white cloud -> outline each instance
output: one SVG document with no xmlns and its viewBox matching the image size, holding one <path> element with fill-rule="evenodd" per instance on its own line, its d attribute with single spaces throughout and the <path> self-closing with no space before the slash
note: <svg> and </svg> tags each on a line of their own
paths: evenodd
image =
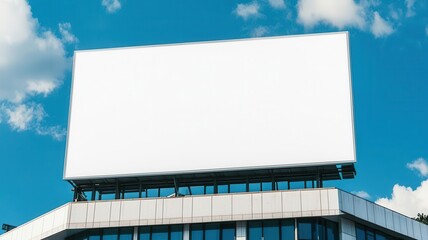
<svg viewBox="0 0 428 240">
<path fill-rule="evenodd" d="M 388 22 L 381 17 L 378 12 L 374 12 L 373 15 L 373 22 L 371 27 L 371 31 L 376 38 L 383 37 L 391 34 L 394 30 L 389 22 Z"/>
<path fill-rule="evenodd" d="M 37 128 L 41 128 L 41 124 L 46 115 L 41 104 L 33 103 L 28 103 L 31 97 L 38 95 L 47 96 L 61 84 L 64 75 L 69 66 L 69 62 L 67 58 L 64 43 L 77 40 L 71 32 L 71 25 L 67 23 L 59 25 L 59 30 L 63 36 L 62 40 L 49 30 L 45 30 L 39 26 L 37 19 L 33 18 L 30 7 L 26 0 L 15 0 L 13 1 L 0 1 L 0 15 L 2 19 L 0 23 L 0 112 L 1 122 L 8 124 L 14 131 L 24 131 L 31 130 L 37 132 Z"/>
<path fill-rule="evenodd" d="M 104 6 L 109 13 L 113 13 L 121 9 L 121 4 L 119 0 L 102 0 L 102 6 Z"/>
<path fill-rule="evenodd" d="M 61 38 L 63 42 L 68 43 L 74 43 L 78 42 L 78 40 L 74 34 L 72 34 L 71 29 L 71 24 L 67 22 L 65 23 L 60 23 L 58 24 L 60 33 L 61 34 Z"/>
<path fill-rule="evenodd" d="M 10 108 L 4 106 L 4 112 L 6 113 L 7 121 L 11 127 L 15 130 L 19 131 L 23 131 L 28 129 L 34 124 L 41 122 L 45 114 L 42 106 L 38 104 L 31 104 L 27 105 L 23 104 L 19 104 Z"/>
<path fill-rule="evenodd" d="M 252 30 L 251 35 L 253 37 L 261 37 L 266 35 L 269 31 L 269 29 L 267 27 L 263 26 L 259 26 Z"/>
<path fill-rule="evenodd" d="M 426 26 L 425 31 L 425 32 L 428 37 L 428 26 Z"/>
<path fill-rule="evenodd" d="M 418 171 L 421 176 L 428 176 L 428 164 L 426 160 L 422 158 L 418 158 L 412 162 L 407 164 L 407 166 L 409 169 Z"/>
<path fill-rule="evenodd" d="M 401 213 L 410 217 L 416 217 L 418 213 L 428 213 L 428 180 L 426 180 L 420 183 L 422 184 L 414 190 L 412 188 L 399 185 L 398 184 L 394 185 L 392 194 L 391 198 L 382 198 L 377 200 L 376 203 L 396 211 Z"/>
<path fill-rule="evenodd" d="M 53 126 L 49 127 L 37 126 L 39 127 L 35 128 L 36 133 L 40 135 L 46 135 L 50 136 L 56 140 L 60 141 L 61 140 L 66 136 L 66 131 L 64 128 L 57 126 Z"/>
<path fill-rule="evenodd" d="M 41 93 L 45 95 L 49 93 L 59 85 L 64 73 L 67 68 L 67 61 L 63 44 L 51 31 L 40 31 L 37 20 L 32 17 L 30 7 L 25 0 L 18 0 L 14 1 L 0 1 L 0 16 L 2 16 L 0 23 L 0 99 L 15 102 L 21 102 L 30 94 L 36 94 Z M 46 88 L 42 91 L 38 91 L 40 85 L 50 85 L 49 89 Z"/>
<path fill-rule="evenodd" d="M 363 191 L 356 191 L 352 192 L 352 193 L 362 198 L 369 199 L 371 197 L 367 192 Z"/>
<path fill-rule="evenodd" d="M 243 4 L 238 4 L 236 8 L 236 14 L 246 20 L 247 19 L 251 17 L 255 17 L 259 16 L 259 7 L 258 3 L 254 2 L 253 3 Z"/>
<path fill-rule="evenodd" d="M 405 0 L 406 4 L 406 17 L 410 17 L 415 16 L 416 12 L 415 14 L 414 8 L 415 0 Z"/>
<path fill-rule="evenodd" d="M 299 0 L 297 5 L 298 7 L 298 21 L 306 27 L 312 27 L 320 23 L 323 23 L 331 25 L 340 29 L 349 26 L 357 27 L 362 29 L 365 25 L 365 18 L 364 7 L 354 2 L 354 0 L 342 0 L 338 1 L 324 0 Z"/>
<path fill-rule="evenodd" d="M 278 9 L 282 9 L 286 8 L 286 6 L 284 0 L 268 0 L 269 3 L 271 7 Z"/>
</svg>

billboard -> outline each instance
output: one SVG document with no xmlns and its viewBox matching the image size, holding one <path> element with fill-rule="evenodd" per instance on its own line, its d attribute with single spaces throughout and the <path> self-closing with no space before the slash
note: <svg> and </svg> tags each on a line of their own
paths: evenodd
<svg viewBox="0 0 428 240">
<path fill-rule="evenodd" d="M 347 32 L 335 33 L 224 41 L 80 51 L 75 51 L 64 179 L 70 180 L 127 176 L 141 176 L 214 171 L 324 165 L 356 162 L 355 154 L 348 38 Z"/>
</svg>

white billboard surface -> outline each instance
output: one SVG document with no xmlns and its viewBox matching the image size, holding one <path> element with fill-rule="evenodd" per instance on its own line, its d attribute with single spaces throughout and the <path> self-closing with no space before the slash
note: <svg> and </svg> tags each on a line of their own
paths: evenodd
<svg viewBox="0 0 428 240">
<path fill-rule="evenodd" d="M 338 33 L 184 44 L 83 51 L 76 51 L 74 58 L 73 82 L 64 179 L 85 179 L 106 177 L 137 176 L 247 169 L 256 169 L 346 163 L 356 162 L 355 155 L 348 43 L 348 33 Z"/>
</svg>

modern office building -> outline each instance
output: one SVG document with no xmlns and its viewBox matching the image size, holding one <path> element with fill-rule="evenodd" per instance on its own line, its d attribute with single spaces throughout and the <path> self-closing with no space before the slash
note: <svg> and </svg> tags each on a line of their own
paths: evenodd
<svg viewBox="0 0 428 240">
<path fill-rule="evenodd" d="M 73 83 L 64 177 L 73 186 L 74 194 L 72 201 L 27 223 L 0 235 L 0 240 L 111 240 L 352 240 L 416 239 L 428 240 L 428 226 L 340 189 L 323 187 L 323 182 L 355 178 L 355 153 L 348 37 L 346 33 L 338 33 L 171 45 L 84 51 L 77 51 L 74 58 Z"/>
</svg>

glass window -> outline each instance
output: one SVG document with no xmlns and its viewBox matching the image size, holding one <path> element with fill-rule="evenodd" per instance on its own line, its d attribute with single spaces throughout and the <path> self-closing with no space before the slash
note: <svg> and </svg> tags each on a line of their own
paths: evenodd
<svg viewBox="0 0 428 240">
<path fill-rule="evenodd" d="M 257 192 L 261 191 L 261 183 L 250 183 L 249 186 L 249 191 L 252 192 Z"/>
<path fill-rule="evenodd" d="M 170 234 L 171 240 L 182 240 L 183 238 L 183 225 L 173 225 L 171 226 L 170 227 L 170 232 L 171 232 Z"/>
<path fill-rule="evenodd" d="M 364 240 L 366 239 L 365 235 L 365 231 L 363 227 L 357 224 L 356 225 L 356 239 L 359 240 Z"/>
<path fill-rule="evenodd" d="M 235 240 L 235 223 L 232 223 L 228 224 L 222 224 L 222 230 L 221 237 L 222 235 L 222 240 Z"/>
<path fill-rule="evenodd" d="M 193 224 L 192 226 L 191 224 L 191 229 L 190 233 L 191 233 L 190 239 L 193 240 L 203 240 L 203 225 L 201 224 Z"/>
<path fill-rule="evenodd" d="M 117 240 L 118 238 L 118 228 L 105 228 L 107 229 L 103 229 L 103 240 Z"/>
<path fill-rule="evenodd" d="M 296 220 L 292 219 L 281 220 L 281 239 L 284 240 L 294 240 L 295 226 L 294 226 L 295 221 Z"/>
<path fill-rule="evenodd" d="M 207 194 L 214 194 L 214 186 L 210 185 L 209 186 L 205 186 L 206 195 Z"/>
<path fill-rule="evenodd" d="M 147 189 L 147 197 L 159 197 L 159 189 L 157 188 L 153 189 Z"/>
<path fill-rule="evenodd" d="M 164 225 L 160 225 L 162 226 L 153 226 L 152 229 L 152 236 L 151 240 L 161 240 L 168 239 L 168 226 Z"/>
<path fill-rule="evenodd" d="M 240 183 L 242 184 L 231 184 L 230 187 L 230 191 L 231 193 L 242 192 L 246 192 L 246 184 L 244 183 Z"/>
<path fill-rule="evenodd" d="M 374 232 L 371 230 L 367 230 L 366 232 L 366 236 L 367 236 L 366 240 L 374 240 L 375 239 L 374 236 Z"/>
<path fill-rule="evenodd" d="M 97 229 L 92 229 L 91 231 L 90 229 L 88 240 L 101 240 L 101 230 Z"/>
<path fill-rule="evenodd" d="M 298 239 L 301 240 L 312 240 L 313 230 L 313 225 L 312 221 L 304 219 L 298 221 Z"/>
<path fill-rule="evenodd" d="M 376 240 L 387 240 L 387 239 L 386 235 L 383 234 L 379 232 L 376 232 L 375 237 L 376 235 Z"/>
<path fill-rule="evenodd" d="M 189 195 L 190 194 L 189 189 L 188 187 L 179 187 L 179 193 L 183 195 Z"/>
<path fill-rule="evenodd" d="M 175 194 L 175 189 L 173 188 L 161 188 L 160 191 L 160 195 L 161 197 L 165 197 L 169 196 L 173 194 Z"/>
<path fill-rule="evenodd" d="M 272 182 L 263 182 L 262 185 L 262 191 L 271 191 L 272 189 Z"/>
<path fill-rule="evenodd" d="M 327 240 L 339 240 L 338 230 L 338 226 L 337 223 L 331 221 L 327 221 L 326 226 L 326 236 Z"/>
<path fill-rule="evenodd" d="M 133 236 L 133 228 L 122 228 L 120 229 L 119 240 L 132 240 Z M 102 239 L 104 240 L 104 238 Z"/>
<path fill-rule="evenodd" d="M 209 224 L 206 224 L 205 227 L 205 240 L 220 240 L 220 231 L 219 224 L 217 223 L 213 223 Z"/>
<path fill-rule="evenodd" d="M 264 240 L 279 240 L 280 235 L 279 234 L 279 221 L 277 220 L 271 220 L 267 221 L 264 221 L 263 224 L 263 228 Z"/>
<path fill-rule="evenodd" d="M 139 240 L 150 240 L 150 227 L 146 226 L 142 226 L 144 227 L 139 227 Z"/>
<path fill-rule="evenodd" d="M 326 240 L 325 234 L 326 230 L 325 232 L 325 227 L 326 221 L 322 219 L 318 219 L 318 221 L 316 225 L 316 231 L 318 238 L 318 240 Z"/>
<path fill-rule="evenodd" d="M 192 186 L 191 189 L 191 194 L 194 195 L 203 195 L 204 193 L 204 186 Z"/>
<path fill-rule="evenodd" d="M 260 221 L 254 221 L 252 222 L 248 222 L 248 240 L 258 240 L 262 239 L 262 222 Z"/>
<path fill-rule="evenodd" d="M 229 189 L 229 185 L 218 185 L 218 193 L 228 193 Z"/>
<path fill-rule="evenodd" d="M 280 181 L 282 182 L 277 182 L 278 188 L 278 190 L 288 190 L 288 182 L 284 181 Z"/>
</svg>

